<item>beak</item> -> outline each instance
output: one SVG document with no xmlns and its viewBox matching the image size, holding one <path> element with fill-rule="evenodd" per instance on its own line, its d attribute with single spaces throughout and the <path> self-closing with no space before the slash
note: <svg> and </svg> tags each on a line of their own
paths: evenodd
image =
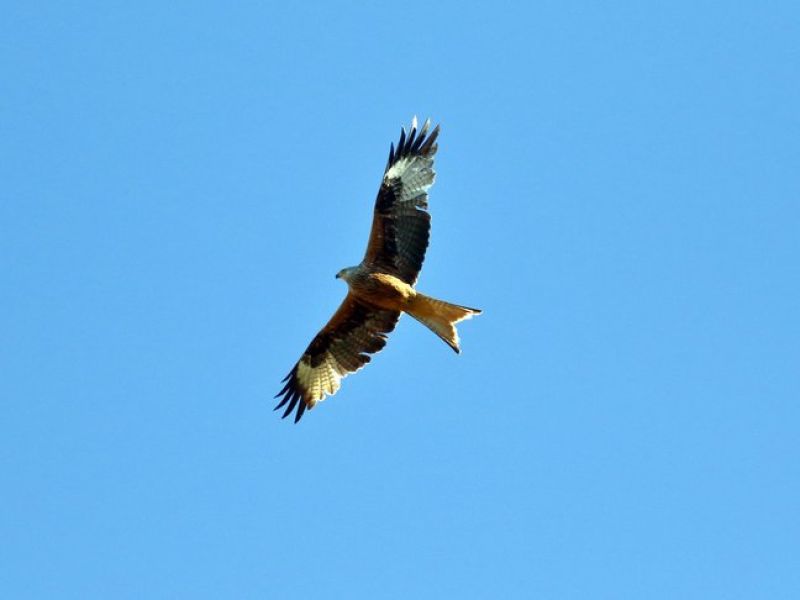
<svg viewBox="0 0 800 600">
<path fill-rule="evenodd" d="M 335 276 L 335 279 L 339 279 L 340 278 L 340 274 L 338 272 Z"/>
</svg>

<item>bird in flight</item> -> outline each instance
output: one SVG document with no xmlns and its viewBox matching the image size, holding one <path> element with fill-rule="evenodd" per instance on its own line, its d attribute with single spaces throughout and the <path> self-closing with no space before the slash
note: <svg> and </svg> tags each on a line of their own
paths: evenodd
<svg viewBox="0 0 800 600">
<path fill-rule="evenodd" d="M 403 311 L 428 327 L 456 352 L 460 353 L 459 338 L 454 324 L 478 314 L 481 310 L 452 304 L 421 294 L 414 287 L 423 263 L 429 239 L 430 217 L 428 210 L 428 191 L 436 179 L 433 164 L 440 129 L 438 125 L 431 131 L 429 118 L 419 130 L 414 116 L 409 133 L 403 128 L 396 148 L 391 144 L 388 160 L 375 203 L 372 227 L 365 255 L 360 264 L 342 269 L 335 276 L 348 283 L 348 294 L 330 320 L 313 339 L 297 363 L 283 380 L 284 386 L 275 397 L 281 399 L 275 410 L 286 406 L 282 419 L 296 410 L 294 421 L 298 422 L 306 410 L 338 391 L 342 378 L 358 370 L 371 360 L 370 355 L 382 349 Z"/>
</svg>

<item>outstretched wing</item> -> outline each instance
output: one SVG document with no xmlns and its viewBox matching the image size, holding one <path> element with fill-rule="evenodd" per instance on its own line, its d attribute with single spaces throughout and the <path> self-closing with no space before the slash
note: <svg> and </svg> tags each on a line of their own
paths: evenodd
<svg viewBox="0 0 800 600">
<path fill-rule="evenodd" d="M 382 183 L 376 199 L 373 222 L 364 263 L 396 276 L 412 286 L 416 281 L 424 259 L 429 240 L 430 216 L 427 210 L 428 190 L 434 182 L 433 158 L 437 150 L 438 125 L 428 134 L 430 120 L 426 120 L 421 130 L 417 130 L 416 118 L 414 118 L 409 135 L 402 129 L 397 149 L 392 144 Z"/>
<path fill-rule="evenodd" d="M 358 370 L 371 360 L 370 354 L 380 351 L 386 344 L 387 334 L 393 330 L 400 316 L 399 312 L 374 308 L 361 303 L 349 293 L 331 319 L 312 341 L 298 362 L 284 379 L 285 385 L 275 397 L 281 399 L 275 411 L 288 404 L 281 418 L 287 417 L 296 407 L 295 423 L 300 420 L 306 408 L 312 408 L 318 402 L 324 400 L 326 396 L 335 394 L 343 377 Z"/>
</svg>

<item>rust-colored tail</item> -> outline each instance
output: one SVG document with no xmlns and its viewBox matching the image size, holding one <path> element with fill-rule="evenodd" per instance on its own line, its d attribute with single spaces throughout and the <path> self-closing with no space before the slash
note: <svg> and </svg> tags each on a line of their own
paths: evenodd
<svg viewBox="0 0 800 600">
<path fill-rule="evenodd" d="M 459 339 L 455 324 L 460 321 L 481 313 L 481 310 L 452 304 L 417 293 L 406 310 L 406 312 L 429 328 L 451 347 L 456 353 L 460 353 Z"/>
</svg>

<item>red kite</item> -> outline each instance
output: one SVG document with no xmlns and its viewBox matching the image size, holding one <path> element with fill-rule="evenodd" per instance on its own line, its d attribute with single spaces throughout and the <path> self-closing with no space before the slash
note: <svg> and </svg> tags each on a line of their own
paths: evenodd
<svg viewBox="0 0 800 600">
<path fill-rule="evenodd" d="M 482 312 L 477 309 L 451 304 L 419 293 L 414 288 L 423 263 L 429 239 L 430 221 L 427 192 L 434 182 L 433 160 L 437 150 L 438 125 L 429 133 L 430 119 L 418 130 L 415 116 L 408 136 L 402 128 L 397 148 L 391 145 L 388 160 L 375 204 L 372 227 L 365 256 L 359 265 L 342 269 L 335 277 L 346 281 L 349 288 L 346 298 L 330 320 L 314 338 L 298 362 L 284 379 L 285 385 L 275 397 L 282 397 L 275 411 L 288 404 L 281 418 L 287 417 L 296 407 L 295 422 L 299 421 L 305 411 L 338 391 L 342 377 L 358 370 L 371 360 L 370 354 L 380 352 L 403 311 L 428 327 L 456 352 L 460 353 L 459 338 L 454 324 Z"/>
</svg>

